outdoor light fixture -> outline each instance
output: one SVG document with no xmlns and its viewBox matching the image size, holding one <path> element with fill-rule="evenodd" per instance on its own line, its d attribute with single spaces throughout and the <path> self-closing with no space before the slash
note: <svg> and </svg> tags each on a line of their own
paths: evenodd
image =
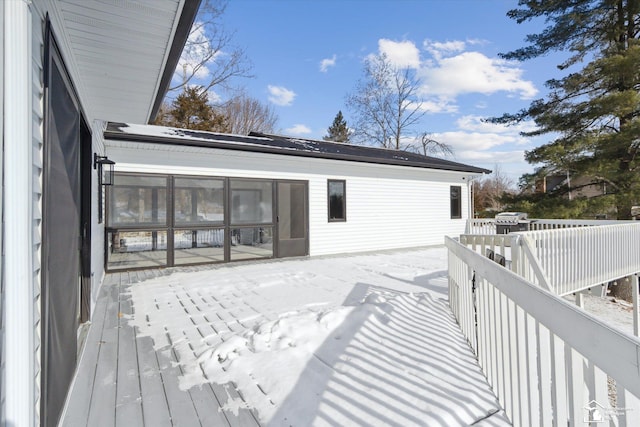
<svg viewBox="0 0 640 427">
<path fill-rule="evenodd" d="M 98 173 L 99 185 L 113 185 L 114 181 L 114 168 L 115 162 L 107 158 L 107 156 L 100 156 L 96 153 L 94 153 L 94 159 L 93 168 L 98 169 Z"/>
</svg>

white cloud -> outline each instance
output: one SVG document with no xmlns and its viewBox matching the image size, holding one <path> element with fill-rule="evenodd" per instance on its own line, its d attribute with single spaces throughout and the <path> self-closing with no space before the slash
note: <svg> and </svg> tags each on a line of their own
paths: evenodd
<svg viewBox="0 0 640 427">
<path fill-rule="evenodd" d="M 519 95 L 523 99 L 532 99 L 538 92 L 532 82 L 522 78 L 523 70 L 519 68 L 512 62 L 496 58 L 490 58 L 479 52 L 463 52 L 454 56 L 448 57 L 440 57 L 434 56 L 435 62 L 429 63 L 418 71 L 423 83 L 422 92 L 426 95 L 444 96 L 454 98 L 459 95 L 469 93 L 491 94 L 504 91 Z"/>
<path fill-rule="evenodd" d="M 207 92 L 209 102 L 213 104 L 217 104 L 221 102 L 222 102 L 222 97 L 218 93 L 211 89 Z"/>
<path fill-rule="evenodd" d="M 289 135 L 304 135 L 309 134 L 312 132 L 310 128 L 303 124 L 296 124 L 291 127 L 286 129 L 285 128 L 285 133 Z"/>
<path fill-rule="evenodd" d="M 516 150 L 514 151 L 495 151 L 489 152 L 467 151 L 456 152 L 456 158 L 464 162 L 472 162 L 478 163 L 478 162 L 499 164 L 506 163 L 513 163 L 524 162 L 524 150 Z"/>
<path fill-rule="evenodd" d="M 451 145 L 456 153 L 468 151 L 479 153 L 507 144 L 517 145 L 522 145 L 530 143 L 529 139 L 520 135 L 520 132 L 534 130 L 535 126 L 533 122 L 523 122 L 517 125 L 511 126 L 484 122 L 480 116 L 470 115 L 459 117 L 456 122 L 458 130 L 433 134 L 433 138 L 441 142 Z M 494 156 L 495 152 L 486 152 L 487 156 Z"/>
<path fill-rule="evenodd" d="M 400 68 L 418 68 L 420 65 L 420 52 L 413 42 L 407 41 L 398 42 L 386 39 L 380 39 L 378 42 L 379 52 L 386 55 L 386 56 L 392 64 Z"/>
<path fill-rule="evenodd" d="M 320 71 L 324 73 L 328 71 L 329 67 L 332 67 L 336 65 L 336 62 L 337 58 L 335 54 L 330 58 L 327 58 L 323 59 L 320 63 Z"/>
<path fill-rule="evenodd" d="M 515 62 L 487 56 L 479 51 L 471 50 L 487 43 L 483 40 L 468 39 L 464 41 L 452 40 L 443 42 L 426 40 L 422 44 L 423 51 L 430 55 L 421 60 L 420 51 L 412 41 L 403 41 L 399 42 L 387 39 L 379 39 L 378 44 L 379 54 L 385 54 L 392 64 L 402 68 L 414 68 L 421 85 L 419 91 L 423 103 L 422 110 L 431 113 L 450 113 L 458 111 L 457 97 L 466 94 L 477 94 L 490 95 L 503 92 L 510 96 L 531 100 L 538 92 L 533 82 L 524 78 L 524 70 Z"/>
<path fill-rule="evenodd" d="M 422 101 L 420 108 L 420 110 L 424 111 L 428 113 L 454 113 L 458 111 L 458 107 L 453 101 L 453 100 L 446 97 L 432 97 Z"/>
<path fill-rule="evenodd" d="M 536 129 L 535 123 L 531 121 L 525 121 L 512 125 L 499 124 L 487 122 L 483 120 L 483 117 L 474 115 L 468 115 L 460 117 L 456 121 L 456 123 L 461 130 L 468 131 L 487 132 L 505 134 L 511 135 L 521 140 L 516 142 L 521 143 L 529 142 L 527 138 L 520 136 L 520 132 L 529 132 Z"/>
<path fill-rule="evenodd" d="M 516 142 L 517 137 L 510 134 L 505 134 L 485 132 L 471 132 L 461 130 L 454 131 L 435 133 L 432 136 L 434 140 L 451 145 L 455 153 L 461 152 L 466 150 L 481 151 L 488 150 L 506 144 Z"/>
<path fill-rule="evenodd" d="M 206 58 L 211 54 L 212 46 L 204 30 L 204 26 L 200 23 L 196 22 L 188 37 L 185 47 L 178 62 L 173 78 L 177 81 L 181 81 L 193 75 L 195 79 L 204 79 L 211 75 L 207 65 L 213 63 L 216 57 L 224 53 L 219 52 L 211 58 Z"/>
<path fill-rule="evenodd" d="M 429 40 L 425 40 L 423 44 L 424 48 L 433 55 L 436 59 L 440 59 L 444 55 L 452 53 L 464 51 L 466 47 L 466 43 L 463 41 L 457 41 L 437 42 Z"/>
<path fill-rule="evenodd" d="M 292 105 L 293 101 L 296 96 L 296 93 L 282 86 L 278 86 L 268 85 L 268 91 L 270 95 L 268 98 L 270 102 L 276 105 L 283 106 L 288 106 Z"/>
</svg>

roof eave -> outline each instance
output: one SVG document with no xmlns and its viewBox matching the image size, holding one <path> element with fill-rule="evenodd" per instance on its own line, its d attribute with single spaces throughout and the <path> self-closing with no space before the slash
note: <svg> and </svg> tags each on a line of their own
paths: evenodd
<svg viewBox="0 0 640 427">
<path fill-rule="evenodd" d="M 486 169 L 465 165 L 443 165 L 422 163 L 391 159 L 384 160 L 360 156 L 337 155 L 332 153 L 303 152 L 295 150 L 285 150 L 267 146 L 236 145 L 219 141 L 204 141 L 192 139 L 178 138 L 167 136 L 129 134 L 116 131 L 105 130 L 104 135 L 104 139 L 149 143 L 168 145 L 173 145 L 241 151 L 300 157 L 315 158 L 363 163 L 399 166 L 464 173 L 480 174 L 491 173 L 491 171 Z"/>
<path fill-rule="evenodd" d="M 167 58 L 164 69 L 162 73 L 156 94 L 155 99 L 151 108 L 147 122 L 151 123 L 155 118 L 163 101 L 164 97 L 168 90 L 177 65 L 189 35 L 191 28 L 196 17 L 202 0 L 185 0 L 179 20 Z"/>
</svg>

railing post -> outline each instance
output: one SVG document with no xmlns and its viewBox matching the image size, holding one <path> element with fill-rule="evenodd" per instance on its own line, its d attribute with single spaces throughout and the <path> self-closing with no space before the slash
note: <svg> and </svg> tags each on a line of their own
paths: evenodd
<svg viewBox="0 0 640 427">
<path fill-rule="evenodd" d="M 584 295 L 582 291 L 580 291 L 575 293 L 575 299 L 576 305 L 582 309 L 584 309 Z"/>
<path fill-rule="evenodd" d="M 511 235 L 511 256 L 512 260 L 511 267 L 511 271 L 522 276 L 524 274 L 520 271 L 521 241 L 521 237 L 518 235 Z"/>
<path fill-rule="evenodd" d="M 632 290 L 633 312 L 633 320 L 634 336 L 640 336 L 640 323 L 639 292 L 640 281 L 638 273 L 633 275 Z"/>
</svg>

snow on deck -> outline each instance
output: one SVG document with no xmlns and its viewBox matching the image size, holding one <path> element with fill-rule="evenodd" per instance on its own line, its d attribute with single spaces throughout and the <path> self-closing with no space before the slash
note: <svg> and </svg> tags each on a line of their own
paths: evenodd
<svg viewBox="0 0 640 427">
<path fill-rule="evenodd" d="M 444 247 L 373 254 L 222 265 L 204 271 L 182 272 L 137 283 L 125 288 L 132 305 L 131 315 L 123 315 L 129 326 L 136 326 L 136 340 L 151 338 L 157 357 L 173 360 L 179 390 L 190 393 L 203 387 L 232 391 L 218 398 L 221 412 L 235 414 L 249 410 L 262 425 L 286 426 L 333 425 L 391 425 L 406 426 L 509 425 L 506 420 L 447 304 L 446 251 Z"/>
</svg>

